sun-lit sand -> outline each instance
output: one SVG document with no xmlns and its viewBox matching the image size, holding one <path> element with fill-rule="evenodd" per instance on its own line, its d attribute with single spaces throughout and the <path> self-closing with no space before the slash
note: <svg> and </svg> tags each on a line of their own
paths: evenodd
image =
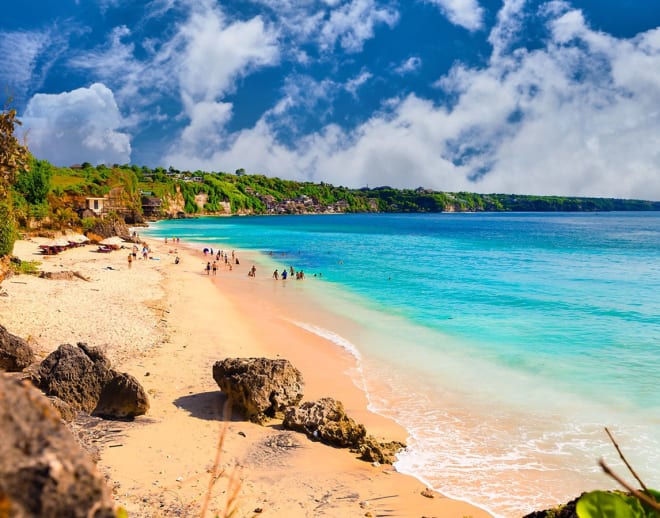
<svg viewBox="0 0 660 518">
<path fill-rule="evenodd" d="M 88 279 L 50 280 L 24 275 L 9 278 L 0 287 L 0 319 L 10 332 L 26 338 L 43 357 L 62 343 L 86 342 L 103 348 L 117 369 L 132 373 L 144 386 L 152 399 L 149 413 L 132 421 L 99 424 L 100 467 L 114 489 L 116 501 L 133 517 L 199 516 L 209 493 L 208 516 L 222 515 L 227 504 L 235 497 L 236 516 L 400 516 L 471 517 L 490 516 L 479 508 L 435 494 L 433 499 L 422 495 L 425 486 L 416 479 L 396 472 L 392 466 L 375 466 L 357 459 L 355 454 L 308 440 L 304 435 L 282 429 L 277 420 L 264 427 L 249 423 L 235 415 L 228 422 L 221 419 L 224 398 L 210 374 L 214 362 L 226 357 L 285 357 L 304 373 L 306 401 L 328 395 L 343 401 L 349 415 L 365 425 L 368 431 L 382 440 L 405 440 L 405 431 L 393 422 L 368 411 L 366 398 L 348 375 L 355 366 L 353 357 L 335 344 L 291 324 L 299 294 L 282 299 L 283 287 L 260 267 L 254 280 L 246 275 L 253 262 L 244 259 L 230 271 L 221 267 L 216 278 L 202 271 L 206 261 L 201 251 L 150 240 L 153 260 L 136 260 L 129 269 L 127 249 L 101 254 L 91 245 L 44 257 L 38 254 L 38 245 L 44 241 L 36 238 L 17 242 L 13 254 L 24 260 L 39 260 L 43 271 L 75 271 Z M 212 479 L 218 450 L 217 480 Z M 182 261 L 174 263 L 174 247 Z"/>
</svg>

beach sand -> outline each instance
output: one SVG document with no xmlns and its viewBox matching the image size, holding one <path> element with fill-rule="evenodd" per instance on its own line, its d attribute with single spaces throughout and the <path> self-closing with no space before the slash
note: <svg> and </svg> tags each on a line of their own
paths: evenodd
<svg viewBox="0 0 660 518">
<path fill-rule="evenodd" d="M 228 420 L 222 420 L 225 398 L 212 378 L 212 363 L 227 357 L 255 357 L 286 358 L 302 372 L 305 382 L 305 401 L 327 396 L 341 400 L 349 414 L 380 440 L 406 440 L 405 431 L 395 423 L 368 411 L 366 396 L 352 380 L 356 359 L 335 344 L 292 324 L 297 304 L 304 303 L 304 295 L 273 281 L 268 273 L 259 270 L 255 279 L 246 276 L 252 262 L 243 259 L 231 272 L 221 267 L 216 278 L 202 271 L 206 261 L 200 250 L 149 240 L 153 259 L 135 261 L 129 269 L 126 249 L 104 254 L 95 252 L 95 245 L 72 249 L 55 256 L 40 256 L 37 246 L 45 240 L 34 239 L 17 241 L 13 254 L 24 260 L 38 260 L 42 271 L 75 271 L 88 279 L 47 280 L 25 275 L 10 277 L 0 287 L 0 322 L 12 333 L 27 339 L 43 357 L 63 343 L 85 342 L 103 348 L 117 369 L 135 375 L 152 398 L 150 412 L 132 421 L 92 422 L 88 425 L 98 427 L 99 465 L 113 488 L 116 501 L 133 517 L 199 516 L 209 494 L 207 516 L 222 516 L 229 502 L 236 507 L 235 516 L 337 516 L 484 517 L 490 514 L 472 505 L 433 494 L 433 498 L 422 495 L 424 484 L 385 465 L 375 466 L 357 459 L 355 453 L 314 442 L 301 434 L 282 429 L 277 419 L 263 427 L 247 422 L 235 415 Z M 174 265 L 174 246 L 182 262 Z"/>
</svg>

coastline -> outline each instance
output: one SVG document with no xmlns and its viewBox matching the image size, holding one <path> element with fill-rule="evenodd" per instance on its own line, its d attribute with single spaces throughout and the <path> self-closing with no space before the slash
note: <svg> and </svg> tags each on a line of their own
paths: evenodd
<svg viewBox="0 0 660 518">
<path fill-rule="evenodd" d="M 369 412 L 366 394 L 353 382 L 355 358 L 339 346 L 294 324 L 297 314 L 291 314 L 291 304 L 282 304 L 280 284 L 273 283 L 268 272 L 258 272 L 256 280 L 246 277 L 251 263 L 245 259 L 231 272 L 221 269 L 215 279 L 203 274 L 204 256 L 196 249 L 147 239 L 159 260 L 136 261 L 129 271 L 124 251 L 101 254 L 91 253 L 91 246 L 69 250 L 55 257 L 35 256 L 38 242 L 19 241 L 13 253 L 22 259 L 42 261 L 41 269 L 77 270 L 91 278 L 89 283 L 79 280 L 53 281 L 24 276 L 8 280 L 1 286 L 9 295 L 1 298 L 0 308 L 9 331 L 29 339 L 43 356 L 62 343 L 82 341 L 105 348 L 116 367 L 135 375 L 151 395 L 151 411 L 132 422 L 111 423 L 119 432 L 101 450 L 100 466 L 115 487 L 115 499 L 133 516 L 197 516 L 206 492 L 221 430 L 222 396 L 210 373 L 213 362 L 229 356 L 283 356 L 304 373 L 306 401 L 329 395 L 343 401 L 348 414 L 379 439 L 405 440 L 406 432 L 393 421 Z M 252 516 L 258 509 L 269 516 L 360 516 L 385 514 L 403 516 L 491 516 L 480 508 L 436 494 L 434 499 L 420 495 L 425 486 L 415 478 L 395 472 L 391 466 L 374 466 L 356 459 L 354 454 L 310 441 L 302 435 L 282 430 L 276 420 L 263 428 L 235 417 L 226 426 L 220 464 L 229 473 L 239 464 L 238 516 Z M 214 486 L 210 510 L 220 513 L 228 495 L 227 478 L 222 477 Z M 176 266 L 169 251 L 176 248 L 182 261 Z"/>
</svg>

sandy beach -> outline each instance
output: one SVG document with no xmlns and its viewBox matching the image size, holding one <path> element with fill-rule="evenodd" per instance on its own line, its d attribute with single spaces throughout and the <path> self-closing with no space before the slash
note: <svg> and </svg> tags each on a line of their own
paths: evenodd
<svg viewBox="0 0 660 518">
<path fill-rule="evenodd" d="M 92 245 L 68 250 L 54 256 L 41 256 L 37 246 L 44 241 L 36 238 L 16 242 L 14 254 L 23 260 L 40 261 L 41 271 L 73 271 L 88 279 L 51 280 L 25 275 L 10 277 L 0 287 L 0 321 L 11 332 L 31 342 L 41 358 L 63 343 L 85 342 L 102 348 L 118 370 L 133 374 L 150 394 L 151 411 L 131 422 L 97 420 L 90 424 L 98 430 L 99 466 L 113 488 L 116 502 L 133 517 L 201 516 L 206 497 L 210 495 L 206 516 L 222 516 L 228 504 L 234 503 L 237 516 L 338 516 L 482 517 L 491 516 L 479 508 L 435 494 L 422 496 L 425 486 L 420 481 L 397 472 L 392 466 L 371 464 L 357 459 L 356 454 L 314 442 L 301 434 L 282 429 L 277 419 L 265 426 L 254 425 L 235 415 L 225 422 L 222 418 L 225 399 L 210 374 L 213 363 L 227 357 L 255 357 L 286 358 L 302 372 L 305 382 L 305 401 L 329 395 L 342 401 L 348 413 L 380 440 L 406 440 L 406 432 L 394 422 L 369 412 L 365 395 L 353 382 L 350 373 L 355 367 L 354 357 L 336 345 L 291 323 L 298 295 L 287 292 L 287 303 L 282 303 L 280 288 L 261 267 L 254 279 L 246 275 L 252 263 L 249 252 L 231 272 L 221 267 L 215 277 L 204 273 L 205 258 L 200 250 L 148 240 L 153 251 L 150 260 L 136 260 L 129 269 L 127 249 L 101 254 Z M 174 263 L 174 248 L 182 261 Z"/>
</svg>

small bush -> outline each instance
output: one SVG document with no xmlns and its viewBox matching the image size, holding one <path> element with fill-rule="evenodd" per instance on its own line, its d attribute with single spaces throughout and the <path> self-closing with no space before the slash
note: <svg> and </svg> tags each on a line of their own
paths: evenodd
<svg viewBox="0 0 660 518">
<path fill-rule="evenodd" d="M 17 238 L 17 231 L 13 213 L 10 206 L 7 202 L 0 203 L 0 257 L 3 256 L 10 255 L 13 250 L 14 244 Z"/>
<path fill-rule="evenodd" d="M 39 265 L 42 263 L 38 261 L 21 261 L 18 263 L 12 263 L 12 269 L 16 274 L 37 275 L 39 272 Z"/>
</svg>

